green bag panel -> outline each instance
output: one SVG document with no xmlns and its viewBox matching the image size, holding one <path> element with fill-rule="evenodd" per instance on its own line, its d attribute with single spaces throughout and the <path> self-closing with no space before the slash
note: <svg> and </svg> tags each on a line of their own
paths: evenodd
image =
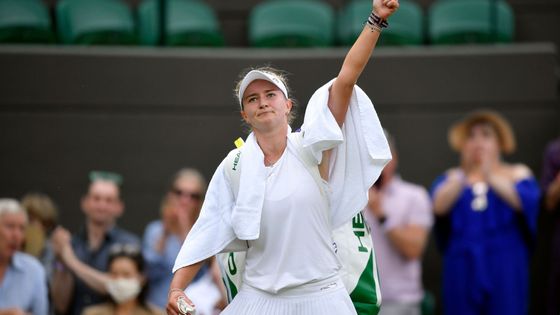
<svg viewBox="0 0 560 315">
<path fill-rule="evenodd" d="M 334 12 L 330 6 L 320 1 L 306 0 L 307 1 L 295 0 L 275 0 L 264 2 L 255 7 L 250 13 L 249 30 L 249 39 L 251 46 L 260 47 L 326 47 L 332 45 L 334 40 Z"/>
<path fill-rule="evenodd" d="M 430 16 L 429 25 L 429 38 L 431 43 L 438 44 L 488 43 L 493 42 L 512 42 L 514 34 L 514 16 L 513 11 L 509 5 L 504 0 L 447 0 L 445 1 L 441 0 L 431 5 L 429 12 Z M 492 16 L 495 9 L 495 22 Z M 495 39 L 493 36 L 495 26 Z"/>
<path fill-rule="evenodd" d="M 434 295 L 429 291 L 425 290 L 423 298 L 421 302 L 421 314 L 424 315 L 435 315 L 435 312 L 436 304 Z"/>
<path fill-rule="evenodd" d="M 379 313 L 380 309 L 377 305 L 366 303 L 353 302 L 355 308 L 358 315 L 376 315 Z"/>
<path fill-rule="evenodd" d="M 413 1 L 401 0 L 399 10 L 389 18 L 389 27 L 382 32 L 379 42 L 382 45 L 419 45 L 424 43 L 425 34 L 424 25 L 424 15 L 420 6 Z M 347 46 L 352 45 L 363 29 L 365 23 L 371 11 L 371 1 L 367 0 L 353 0 L 340 11 L 337 26 L 337 34 L 339 43 Z"/>
<path fill-rule="evenodd" d="M 374 260 L 375 258 L 373 252 L 372 253 L 365 268 L 361 275 L 357 285 L 350 294 L 351 299 L 358 314 L 361 315 L 377 315 L 380 309 L 378 301 L 378 294 L 374 279 L 374 269 L 376 273 L 378 268 L 374 268 Z"/>
<path fill-rule="evenodd" d="M 218 20 L 213 9 L 203 2 L 192 0 L 168 0 L 167 4 L 165 44 L 171 46 L 224 46 L 224 39 L 220 29 Z M 154 0 L 145 0 L 140 5 L 138 9 L 138 27 L 140 43 L 144 45 L 156 45 L 159 40 L 159 20 L 158 3 Z"/>
<path fill-rule="evenodd" d="M 0 42 L 9 43 L 49 43 L 54 42 L 55 38 L 54 34 L 52 30 L 51 21 L 47 7 L 41 0 L 0 0 Z"/>
<path fill-rule="evenodd" d="M 127 45 L 136 43 L 135 28 L 134 18 L 131 9 L 123 2 L 119 0 L 61 0 L 57 5 L 56 12 L 59 35 L 63 43 L 72 44 L 103 45 Z"/>
<path fill-rule="evenodd" d="M 227 281 L 226 283 L 224 279 L 224 284 L 226 288 L 229 288 L 229 290 L 225 290 L 228 292 L 226 292 L 228 296 L 228 301 L 231 302 L 238 292 L 238 289 L 232 280 L 227 276 L 226 277 Z"/>
</svg>

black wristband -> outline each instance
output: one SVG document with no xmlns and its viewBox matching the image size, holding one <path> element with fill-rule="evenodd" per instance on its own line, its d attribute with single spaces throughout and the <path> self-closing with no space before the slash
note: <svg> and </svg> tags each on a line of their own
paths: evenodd
<svg viewBox="0 0 560 315">
<path fill-rule="evenodd" d="M 371 31 L 376 30 L 380 31 L 384 28 L 388 28 L 388 22 L 380 17 L 373 11 L 372 11 L 367 20 L 367 25 L 373 30 Z"/>
</svg>

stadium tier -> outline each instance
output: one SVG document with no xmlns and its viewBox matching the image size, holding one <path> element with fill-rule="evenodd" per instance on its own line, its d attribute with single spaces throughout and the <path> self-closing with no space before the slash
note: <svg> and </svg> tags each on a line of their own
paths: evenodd
<svg viewBox="0 0 560 315">
<path fill-rule="evenodd" d="M 0 43 L 50 43 L 55 42 L 74 45 L 113 45 L 220 46 L 240 46 L 232 40 L 228 44 L 228 38 L 246 38 L 246 46 L 261 47 L 328 47 L 351 44 L 362 29 L 371 4 L 370 0 L 354 0 L 342 2 L 337 6 L 322 0 L 268 0 L 252 4 L 243 11 L 217 11 L 210 2 L 199 0 L 164 0 L 165 6 L 159 0 L 142 0 L 133 4 L 120 0 L 60 0 L 52 3 L 51 7 L 41 0 L 0 0 Z M 479 43 L 512 42 L 515 37 L 515 17 L 512 7 L 504 0 L 439 0 L 431 3 L 427 10 L 414 0 L 402 0 L 400 11 L 391 18 L 390 25 L 381 38 L 380 45 L 466 44 Z M 161 33 L 159 18 L 165 17 L 165 30 Z M 236 20 L 234 28 L 230 29 L 232 19 Z"/>
</svg>

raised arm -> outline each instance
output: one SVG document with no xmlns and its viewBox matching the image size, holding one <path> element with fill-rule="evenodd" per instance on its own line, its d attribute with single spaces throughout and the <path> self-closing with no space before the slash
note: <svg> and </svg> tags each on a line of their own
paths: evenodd
<svg viewBox="0 0 560 315">
<path fill-rule="evenodd" d="M 341 69 L 331 88 L 329 96 L 329 108 L 338 123 L 341 127 L 344 122 L 353 88 L 358 79 L 370 58 L 381 32 L 382 22 L 377 19 L 379 18 L 384 21 L 399 8 L 399 4 L 398 0 L 374 0 L 373 5 L 372 14 L 368 20 L 361 33 L 347 54 L 344 61 Z"/>
<path fill-rule="evenodd" d="M 346 56 L 340 71 L 338 75 L 330 89 L 328 104 L 330 110 L 339 126 L 342 126 L 346 116 L 354 86 L 370 58 L 381 32 L 382 28 L 386 26 L 386 20 L 398 9 L 399 5 L 398 0 L 373 0 L 373 9 L 362 31 L 349 51 Z M 323 151 L 321 163 L 319 166 L 320 175 L 324 180 L 328 180 L 330 158 L 331 150 Z"/>
</svg>

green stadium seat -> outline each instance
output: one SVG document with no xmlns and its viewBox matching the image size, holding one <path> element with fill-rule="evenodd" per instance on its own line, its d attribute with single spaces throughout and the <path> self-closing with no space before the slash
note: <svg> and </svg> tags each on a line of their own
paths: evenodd
<svg viewBox="0 0 560 315">
<path fill-rule="evenodd" d="M 167 14 L 165 41 L 165 45 L 172 46 L 224 46 L 224 39 L 219 27 L 218 20 L 212 8 L 203 2 L 194 0 L 167 0 Z M 138 23 L 140 43 L 144 45 L 156 45 L 159 41 L 159 21 L 158 2 L 154 0 L 145 0 L 140 5 L 138 9 Z"/>
<path fill-rule="evenodd" d="M 59 36 L 63 43 L 70 44 L 97 45 L 128 45 L 136 43 L 136 33 L 133 14 L 128 5 L 119 0 L 62 0 L 57 3 L 56 10 L 57 23 Z"/>
<path fill-rule="evenodd" d="M 422 45 L 425 41 L 424 15 L 422 9 L 417 3 L 413 1 L 404 0 L 400 2 L 400 6 L 397 12 L 390 17 L 389 27 L 384 30 L 380 38 L 380 45 Z"/>
<path fill-rule="evenodd" d="M 510 6 L 504 0 L 440 0 L 431 5 L 429 12 L 429 38 L 431 43 L 436 44 L 453 44 L 476 43 L 507 42 L 512 42 L 514 34 L 514 15 Z"/>
<path fill-rule="evenodd" d="M 372 5 L 371 1 L 365 0 L 353 0 L 341 9 L 338 14 L 337 25 L 337 38 L 339 43 L 343 45 L 352 45 L 362 30 L 371 10 Z"/>
<path fill-rule="evenodd" d="M 54 42 L 55 37 L 51 27 L 51 21 L 48 10 L 44 3 L 39 0 L 0 0 L 0 43 L 49 43 Z"/>
<path fill-rule="evenodd" d="M 399 10 L 389 18 L 389 27 L 383 31 L 379 41 L 380 45 L 419 45 L 424 43 L 424 27 L 423 12 L 419 5 L 412 1 L 405 0 L 401 1 Z M 352 45 L 362 30 L 371 10 L 372 4 L 371 0 L 353 0 L 340 11 L 338 22 L 338 39 L 340 44 L 345 45 Z"/>
<path fill-rule="evenodd" d="M 331 46 L 334 41 L 334 22 L 335 24 L 334 12 L 329 5 L 321 1 L 305 0 L 273 0 L 271 1 L 266 1 L 256 6 L 250 13 L 249 30 L 249 41 L 251 46 L 258 47 L 322 47 Z"/>
</svg>

